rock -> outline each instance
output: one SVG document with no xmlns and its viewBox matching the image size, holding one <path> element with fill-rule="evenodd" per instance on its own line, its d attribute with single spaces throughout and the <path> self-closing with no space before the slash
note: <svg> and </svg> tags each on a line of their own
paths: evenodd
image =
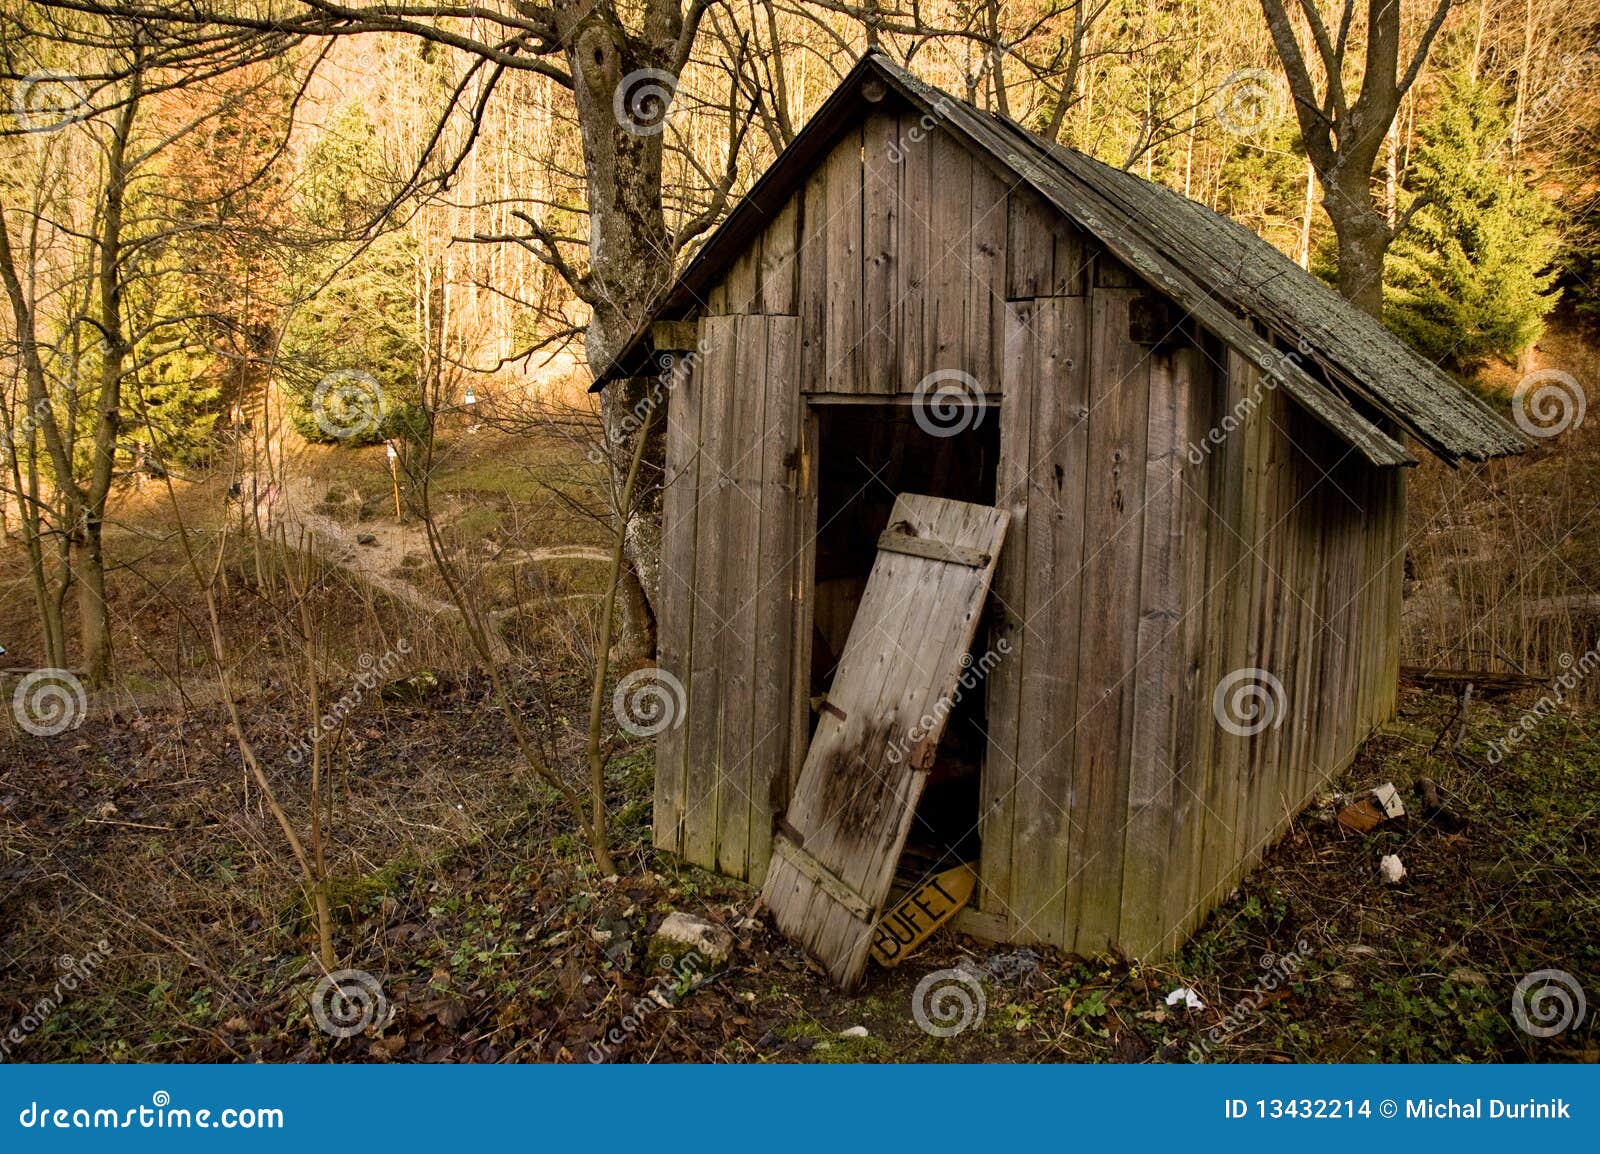
<svg viewBox="0 0 1600 1154">
<path fill-rule="evenodd" d="M 1449 973 L 1446 980 L 1452 984 L 1482 988 L 1488 988 L 1490 984 L 1488 977 L 1479 971 L 1466 968 L 1458 968 Z"/>
<path fill-rule="evenodd" d="M 863 1025 L 856 1025 L 845 1029 L 839 1032 L 839 1037 L 849 1039 L 860 1039 L 869 1037 L 869 1029 Z"/>
<path fill-rule="evenodd" d="M 726 929 L 708 920 L 674 910 L 665 919 L 652 937 L 648 953 L 651 961 L 658 969 L 684 966 L 708 972 L 722 968 L 730 959 L 734 943 L 733 935 Z"/>
<path fill-rule="evenodd" d="M 1355 988 L 1357 984 L 1355 979 L 1350 975 L 1339 972 L 1329 974 L 1328 982 L 1334 988 L 1340 990 L 1350 990 Z"/>
<path fill-rule="evenodd" d="M 1389 854 L 1382 857 L 1379 864 L 1379 876 L 1384 883 L 1392 885 L 1399 884 L 1406 876 L 1407 872 L 1398 855 Z"/>
<path fill-rule="evenodd" d="M 376 535 L 369 533 L 362 533 L 357 535 L 357 544 L 364 546 L 376 546 L 378 542 Z"/>
</svg>

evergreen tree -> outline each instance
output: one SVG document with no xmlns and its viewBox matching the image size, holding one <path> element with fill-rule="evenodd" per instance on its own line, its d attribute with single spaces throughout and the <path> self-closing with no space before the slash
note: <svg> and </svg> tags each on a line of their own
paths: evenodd
<svg viewBox="0 0 1600 1154">
<path fill-rule="evenodd" d="M 364 228 L 381 205 L 383 192 L 370 168 L 379 150 L 378 134 L 360 103 L 347 100 L 332 115 L 326 133 L 309 154 L 299 214 L 311 233 L 330 239 L 316 246 L 318 255 L 305 271 L 304 281 L 322 286 L 313 296 L 295 309 L 286 326 L 282 349 L 282 378 L 293 400 L 289 415 L 298 431 L 309 440 L 359 445 L 414 433 L 421 418 L 419 370 L 424 355 L 416 320 L 414 244 L 404 232 L 381 231 L 374 239 L 339 240 Z"/>
<path fill-rule="evenodd" d="M 1469 370 L 1492 357 L 1510 358 L 1537 339 L 1557 296 L 1551 291 L 1556 240 L 1546 200 L 1509 166 L 1503 146 L 1508 126 L 1497 92 L 1490 86 L 1457 79 L 1450 82 L 1436 111 L 1422 127 L 1402 201 L 1402 211 L 1414 210 L 1408 224 L 1391 249 L 1387 265 L 1385 319 L 1390 327 L 1425 355 L 1458 370 Z"/>
</svg>

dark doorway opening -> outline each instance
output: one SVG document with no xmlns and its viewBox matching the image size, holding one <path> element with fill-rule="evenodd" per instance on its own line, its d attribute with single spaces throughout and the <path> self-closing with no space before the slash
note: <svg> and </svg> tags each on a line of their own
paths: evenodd
<svg viewBox="0 0 1600 1154">
<path fill-rule="evenodd" d="M 817 503 L 810 695 L 814 702 L 826 696 L 877 553 L 877 540 L 887 525 L 896 495 L 915 493 L 993 506 L 1000 439 L 998 409 L 971 409 L 972 418 L 958 431 L 930 431 L 917 421 L 917 410 L 910 404 L 829 403 L 812 406 L 817 418 Z M 901 859 L 901 872 L 924 878 L 929 871 L 977 859 L 979 796 L 987 727 L 984 686 L 981 679 L 950 702 L 948 721 Z M 988 644 L 987 629 L 978 630 L 971 659 L 975 665 Z"/>
</svg>

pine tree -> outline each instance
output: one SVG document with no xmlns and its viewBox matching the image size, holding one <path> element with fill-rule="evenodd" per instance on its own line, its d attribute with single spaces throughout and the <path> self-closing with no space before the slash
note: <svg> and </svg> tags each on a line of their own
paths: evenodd
<svg viewBox="0 0 1600 1154">
<path fill-rule="evenodd" d="M 1430 358 L 1464 372 L 1494 357 L 1510 358 L 1533 342 L 1543 329 L 1543 319 L 1556 302 L 1551 265 L 1557 245 L 1546 200 L 1510 167 L 1503 144 L 1508 127 L 1497 92 L 1489 85 L 1456 79 L 1449 82 L 1439 107 L 1421 129 L 1401 207 L 1413 215 L 1392 248 L 1387 263 L 1385 317 L 1388 326 Z"/>
</svg>

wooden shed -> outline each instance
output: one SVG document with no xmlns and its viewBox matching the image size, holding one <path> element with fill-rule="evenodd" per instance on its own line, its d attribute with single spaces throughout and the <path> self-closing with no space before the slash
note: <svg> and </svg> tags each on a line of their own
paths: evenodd
<svg viewBox="0 0 1600 1154">
<path fill-rule="evenodd" d="M 928 85 L 873 51 L 862 60 L 708 242 L 598 383 L 660 372 L 667 386 L 666 475 L 659 610 L 659 668 L 682 687 L 681 710 L 658 738 L 655 843 L 695 863 L 759 884 L 778 924 L 849 986 L 860 980 L 882 911 L 897 888 L 959 861 L 977 870 L 976 894 L 957 926 L 987 939 L 1141 956 L 1176 948 L 1395 706 L 1405 528 L 1405 471 L 1416 445 L 1454 462 L 1520 452 L 1522 438 L 1487 407 L 1248 230 L 1170 190 L 1062 147 Z"/>
</svg>

